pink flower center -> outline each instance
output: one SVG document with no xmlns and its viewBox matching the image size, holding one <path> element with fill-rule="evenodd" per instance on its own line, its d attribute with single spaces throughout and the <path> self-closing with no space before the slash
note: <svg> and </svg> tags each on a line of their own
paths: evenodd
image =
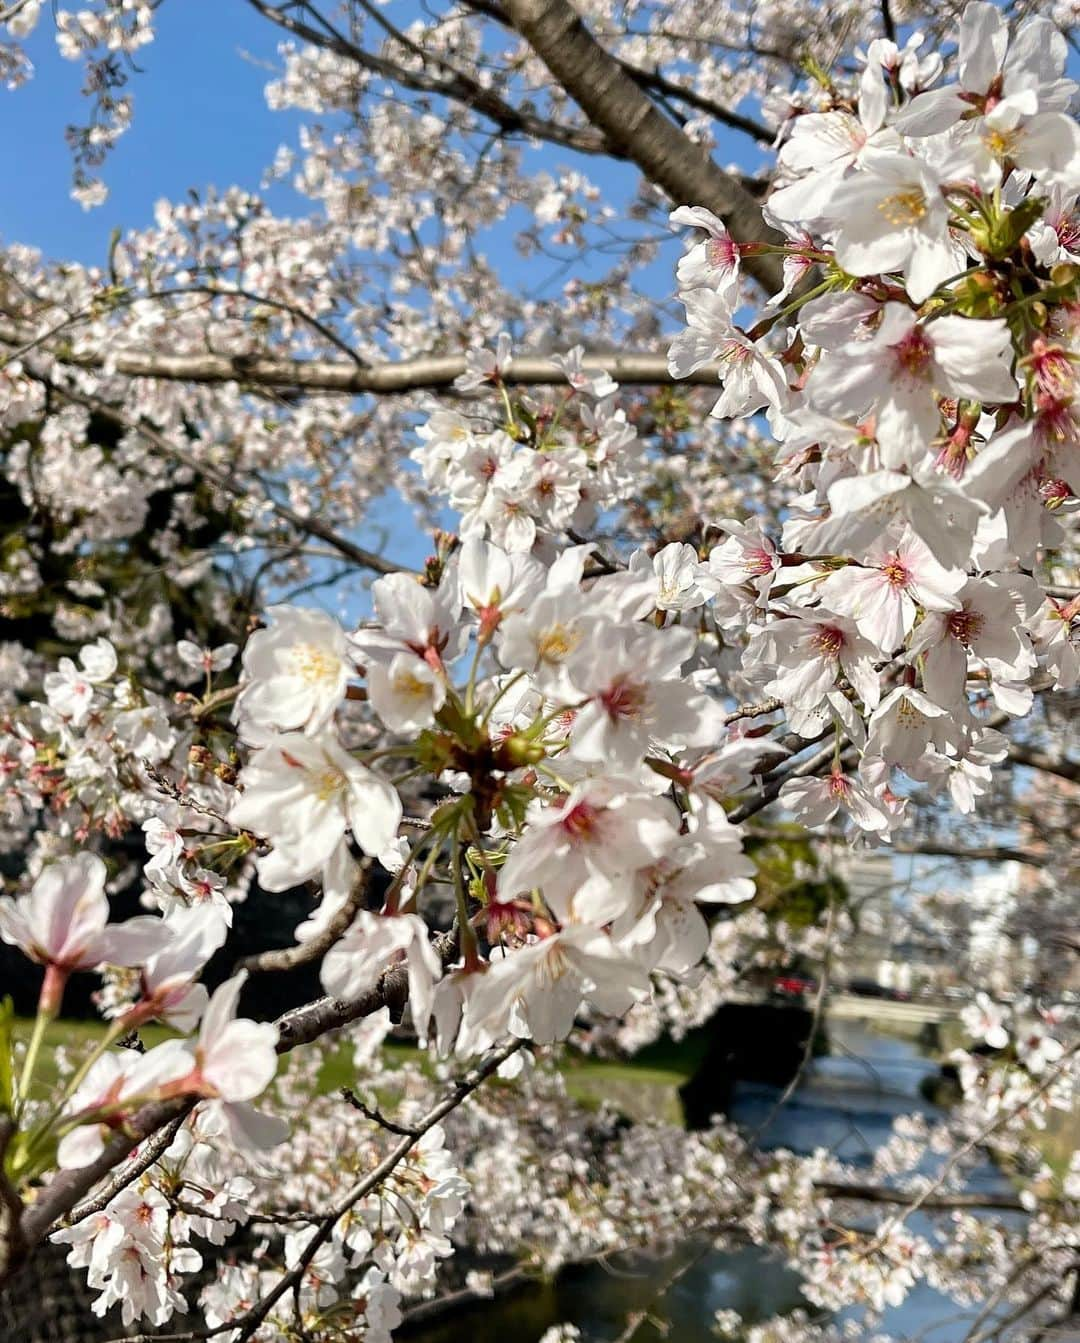
<svg viewBox="0 0 1080 1343">
<path fill-rule="evenodd" d="M 565 814 L 560 823 L 563 830 L 575 841 L 587 840 L 595 833 L 599 820 L 599 809 L 587 801 L 580 801 Z"/>
<path fill-rule="evenodd" d="M 1056 230 L 1060 245 L 1068 251 L 1076 251 L 1080 245 L 1080 220 L 1072 214 L 1063 218 L 1058 222 Z"/>
<path fill-rule="evenodd" d="M 753 576 L 764 576 L 772 572 L 774 565 L 774 555 L 763 547 L 749 549 L 744 552 L 743 563 L 747 573 Z"/>
<path fill-rule="evenodd" d="M 888 557 L 887 561 L 881 566 L 881 570 L 889 586 L 894 589 L 906 588 L 911 580 L 910 571 L 898 555 L 894 554 Z"/>
<path fill-rule="evenodd" d="M 1057 478 L 1047 478 L 1040 482 L 1039 491 L 1041 497 L 1049 508 L 1055 507 L 1066 501 L 1072 494 L 1071 488 L 1065 480 Z"/>
<path fill-rule="evenodd" d="M 899 370 L 913 377 L 923 377 L 926 373 L 932 358 L 933 346 L 921 327 L 916 326 L 899 342 L 891 347 Z"/>
<path fill-rule="evenodd" d="M 647 691 L 643 685 L 619 677 L 604 691 L 597 697 L 610 717 L 614 720 L 639 717 L 647 702 Z"/>
<path fill-rule="evenodd" d="M 711 268 L 727 271 L 734 269 L 738 263 L 739 257 L 738 245 L 729 237 L 710 238 L 707 247 L 707 257 Z"/>
<path fill-rule="evenodd" d="M 946 439 L 935 461 L 935 465 L 958 480 L 963 477 L 968 461 L 968 453 L 972 435 L 972 427 L 961 420 Z"/>
<path fill-rule="evenodd" d="M 1070 442 L 1076 437 L 1077 427 L 1074 419 L 1072 403 L 1066 399 L 1040 397 L 1036 422 L 1036 433 L 1042 441 L 1049 444 Z"/>
<path fill-rule="evenodd" d="M 717 356 L 718 360 L 735 366 L 749 361 L 751 354 L 750 349 L 736 340 L 728 340 L 720 348 Z"/>
<path fill-rule="evenodd" d="M 825 626 L 814 635 L 811 641 L 812 647 L 825 656 L 831 658 L 836 658 L 845 643 L 845 636 L 842 630 L 833 626 Z"/>
<path fill-rule="evenodd" d="M 979 635 L 984 627 L 985 621 L 984 617 L 976 612 L 965 609 L 949 614 L 947 621 L 949 634 L 963 644 L 968 647 Z"/>
<path fill-rule="evenodd" d="M 1041 338 L 1033 342 L 1030 363 L 1037 388 L 1043 394 L 1056 399 L 1063 399 L 1071 396 L 1075 384 L 1073 364 L 1068 354 L 1062 347 L 1049 345 Z"/>
<path fill-rule="evenodd" d="M 834 768 L 829 777 L 829 793 L 832 797 L 843 800 L 849 795 L 851 787 L 850 781 L 846 777 L 839 769 Z"/>
</svg>

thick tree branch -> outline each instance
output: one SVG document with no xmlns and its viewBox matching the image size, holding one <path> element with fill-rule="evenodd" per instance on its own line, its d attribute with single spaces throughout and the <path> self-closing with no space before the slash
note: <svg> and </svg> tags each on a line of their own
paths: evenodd
<svg viewBox="0 0 1080 1343">
<path fill-rule="evenodd" d="M 65 1226 L 72 1226 L 105 1209 L 114 1198 L 154 1165 L 171 1145 L 187 1117 L 186 1112 L 179 1115 L 145 1143 L 141 1154 L 92 1197 L 75 1206 L 64 1219 Z"/>
<path fill-rule="evenodd" d="M 59 1172 L 24 1214 L 19 1227 L 20 1249 L 25 1252 L 45 1237 L 56 1222 L 64 1218 L 108 1173 L 116 1168 L 140 1142 L 152 1137 L 167 1126 L 181 1121 L 194 1107 L 197 1101 L 189 1097 L 146 1105 L 134 1117 L 125 1131 L 114 1136 L 93 1163 L 81 1168 Z M 400 1010 L 407 997 L 407 967 L 399 963 L 385 972 L 375 987 L 349 1003 L 327 997 L 282 1015 L 276 1023 L 279 1031 L 278 1053 L 285 1053 L 347 1023 L 371 1015 L 384 1006 Z M 445 966 L 456 956 L 456 933 L 439 934 L 433 943 Z M 14 1260 L 6 1271 L 0 1271 L 0 1286 L 19 1263 Z"/>
<path fill-rule="evenodd" d="M 963 861 L 972 861 L 1001 863 L 1010 861 L 1037 867 L 1045 866 L 1046 856 L 1031 851 L 1008 846 L 995 845 L 969 846 L 932 841 L 894 841 L 891 846 L 893 853 L 948 857 Z"/>
<path fill-rule="evenodd" d="M 1020 743 L 1012 743 L 1009 748 L 1009 759 L 1019 764 L 1051 774 L 1074 783 L 1080 782 L 1080 761 L 1057 757 Z"/>
<path fill-rule="evenodd" d="M 180 1122 L 196 1106 L 195 1098 L 178 1098 L 146 1105 L 135 1115 L 125 1131 L 116 1132 L 95 1160 L 86 1166 L 58 1172 L 23 1215 L 21 1226 L 25 1246 L 28 1251 L 47 1235 L 54 1225 L 90 1193 L 96 1184 L 124 1161 L 138 1144 L 166 1127 Z M 5 1275 L 0 1272 L 0 1286 L 5 1280 Z"/>
<path fill-rule="evenodd" d="M 286 1013 L 277 1020 L 279 1035 L 278 1052 L 286 1052 L 300 1045 L 309 1043 L 327 1032 L 374 1013 L 384 1006 L 389 1006 L 392 1013 L 403 1008 L 408 992 L 407 968 L 404 963 L 398 963 L 385 972 L 375 987 L 351 1002 L 326 997 Z M 454 931 L 437 935 L 432 942 L 445 968 L 457 955 L 457 937 Z"/>
<path fill-rule="evenodd" d="M 269 356 L 173 355 L 155 351 L 60 351 L 53 349 L 45 351 L 63 365 L 97 371 L 107 367 L 112 374 L 212 385 L 230 383 L 289 392 L 324 392 L 346 394 L 404 394 L 417 391 L 453 392 L 453 383 L 466 369 L 465 355 L 440 355 L 362 367 L 336 360 L 296 360 Z M 593 351 L 583 356 L 582 367 L 589 372 L 605 371 L 622 385 L 719 385 L 721 365 L 707 364 L 685 378 L 676 379 L 669 371 L 666 354 Z M 513 385 L 566 385 L 566 374 L 547 356 L 517 355 L 505 371 L 504 382 Z M 0 320 L 0 344 L 19 348 L 27 338 L 14 324 Z"/>
<path fill-rule="evenodd" d="M 639 68 L 621 58 L 615 58 L 622 69 L 641 87 L 681 101 L 728 127 L 748 135 L 760 144 L 771 145 L 775 138 L 775 133 L 763 124 L 730 109 L 663 75 L 658 69 L 651 71 Z"/>
<path fill-rule="evenodd" d="M 683 102 L 697 110 L 705 113 L 722 124 L 746 134 L 764 145 L 772 145 L 776 133 L 768 127 L 727 107 L 663 75 L 659 69 L 649 70 L 641 68 L 615 55 L 619 66 L 642 87 Z M 496 0 L 464 0 L 470 9 L 491 18 L 512 29 L 513 25 L 503 5 Z"/>
<path fill-rule="evenodd" d="M 634 162 L 649 181 L 664 191 L 678 205 L 704 205 L 721 218 L 738 241 L 782 243 L 784 239 L 766 226 L 756 200 L 730 175 L 716 165 L 706 151 L 686 137 L 674 123 L 662 114 L 632 76 L 593 38 L 567 0 L 505 0 L 506 15 L 559 82 L 618 153 Z M 782 287 L 781 261 L 778 255 L 744 256 L 744 267 L 772 293 Z"/>
<path fill-rule="evenodd" d="M 1006 1193 L 961 1192 L 932 1195 L 921 1200 L 920 1207 L 932 1211 L 976 1209 L 1029 1212 L 1018 1195 Z M 869 1203 L 910 1207 L 922 1196 L 885 1186 L 857 1185 L 825 1181 L 815 1181 L 813 1189 L 827 1197 Z"/>
</svg>

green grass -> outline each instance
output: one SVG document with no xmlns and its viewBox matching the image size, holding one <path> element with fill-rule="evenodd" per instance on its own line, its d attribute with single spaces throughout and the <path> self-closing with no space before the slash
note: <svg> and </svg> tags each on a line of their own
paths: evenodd
<svg viewBox="0 0 1080 1343">
<path fill-rule="evenodd" d="M 356 1083 L 356 1073 L 352 1063 L 353 1046 L 349 1040 L 343 1040 L 327 1056 L 320 1069 L 317 1080 L 317 1094 L 325 1095 Z M 384 1060 L 391 1069 L 405 1063 L 419 1061 L 425 1072 L 429 1071 L 428 1057 L 412 1045 L 402 1041 L 386 1040 L 383 1046 Z"/>
<path fill-rule="evenodd" d="M 586 1108 L 597 1108 L 606 1101 L 632 1120 L 654 1120 L 682 1126 L 683 1114 L 677 1090 L 696 1072 L 704 1057 L 708 1042 L 704 1032 L 693 1032 L 679 1043 L 665 1038 L 642 1050 L 631 1060 L 598 1059 L 567 1050 L 559 1063 L 565 1077 L 568 1094 Z"/>
</svg>

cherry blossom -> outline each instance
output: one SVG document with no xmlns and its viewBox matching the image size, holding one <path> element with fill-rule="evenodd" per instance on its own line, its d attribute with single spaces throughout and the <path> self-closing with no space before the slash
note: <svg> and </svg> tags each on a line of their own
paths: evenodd
<svg viewBox="0 0 1080 1343">
<path fill-rule="evenodd" d="M 347 642 L 343 631 L 332 618 L 319 611 L 305 611 L 290 607 L 276 607 L 268 610 L 269 626 L 255 633 L 244 648 L 243 661 L 246 682 L 236 707 L 245 731 L 251 728 L 285 730 L 302 728 L 308 735 L 316 736 L 325 728 L 343 697 L 350 671 Z"/>
<path fill-rule="evenodd" d="M 231 820 L 266 836 L 275 848 L 258 862 L 260 878 L 268 890 L 282 890 L 322 870 L 329 862 L 348 828 L 364 851 L 373 855 L 388 847 L 395 836 L 403 809 L 394 788 L 352 757 L 330 737 L 314 738 L 298 733 L 284 733 L 254 752 L 239 781 L 244 790 L 233 806 Z"/>
<path fill-rule="evenodd" d="M 0 900 L 0 937 L 48 968 L 42 997 L 47 1013 L 57 1011 L 65 980 L 72 971 L 97 967 L 103 963 L 137 964 L 160 945 L 161 930 L 158 920 L 139 917 L 120 924 L 109 924 L 109 903 L 105 892 L 106 866 L 95 854 L 83 853 L 73 858 L 60 860 L 43 871 L 28 894 L 14 900 Z"/>
</svg>

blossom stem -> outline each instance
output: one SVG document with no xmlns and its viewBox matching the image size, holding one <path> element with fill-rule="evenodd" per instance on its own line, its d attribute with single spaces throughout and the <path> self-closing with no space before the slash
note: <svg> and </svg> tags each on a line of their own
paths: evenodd
<svg viewBox="0 0 1080 1343">
<path fill-rule="evenodd" d="M 498 385 L 507 413 L 507 422 L 508 431 L 512 437 L 517 427 L 516 419 L 514 415 L 512 404 L 509 397 L 505 382 L 500 378 L 497 385 Z"/>
<path fill-rule="evenodd" d="M 403 862 L 400 870 L 396 873 L 387 890 L 384 905 L 385 912 L 392 915 L 397 913 L 400 893 L 407 876 L 410 866 L 414 863 L 425 843 L 438 831 L 434 827 L 422 833 L 411 847 Z"/>
<path fill-rule="evenodd" d="M 431 873 L 438 859 L 440 850 L 438 844 L 433 844 L 417 873 L 416 883 L 412 893 L 404 905 L 399 906 L 397 913 L 415 912 L 418 896 L 426 884 Z"/>
<path fill-rule="evenodd" d="M 537 763 L 535 768 L 553 779 L 560 789 L 568 794 L 573 791 L 573 785 L 543 761 Z"/>
<path fill-rule="evenodd" d="M 535 738 L 542 736 L 543 730 L 548 727 L 551 723 L 568 712 L 575 712 L 585 706 L 590 700 L 584 699 L 575 704 L 558 706 L 543 717 L 530 728 L 529 734 Z"/>
<path fill-rule="evenodd" d="M 477 636 L 475 651 L 471 663 L 465 693 L 464 707 L 466 716 L 471 718 L 474 712 L 474 704 L 476 684 L 479 667 L 486 641 Z"/>
<path fill-rule="evenodd" d="M 798 310 L 811 300 L 821 296 L 836 286 L 839 277 L 835 274 L 829 276 L 819 284 L 774 313 L 762 319 L 747 333 L 749 339 L 756 340 L 765 335 L 775 324 Z"/>
<path fill-rule="evenodd" d="M 55 1017 L 55 1012 L 49 1013 L 40 1004 L 21 1072 L 18 1089 L 20 1111 L 25 1104 L 33 1078 L 38 1057 L 47 1027 Z"/>
<path fill-rule="evenodd" d="M 455 826 L 451 836 L 451 862 L 462 950 L 466 967 L 472 967 L 478 962 L 477 939 L 469 918 L 466 890 L 462 874 L 462 858 L 459 826 Z"/>
</svg>

